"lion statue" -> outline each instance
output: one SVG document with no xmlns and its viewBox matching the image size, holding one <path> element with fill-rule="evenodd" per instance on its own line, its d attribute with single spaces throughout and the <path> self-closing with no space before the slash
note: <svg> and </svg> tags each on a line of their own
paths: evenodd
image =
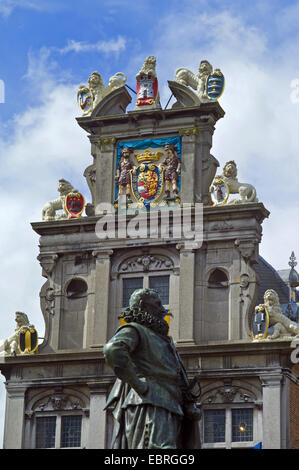
<svg viewBox="0 0 299 470">
<path fill-rule="evenodd" d="M 262 310 L 265 306 L 269 314 L 270 325 L 273 326 L 273 334 L 267 336 L 267 339 L 275 339 L 286 336 L 290 337 L 294 336 L 299 337 L 299 326 L 296 322 L 292 321 L 287 317 L 283 315 L 278 295 L 276 291 L 272 289 L 268 289 L 264 295 L 264 304 L 260 304 L 259 306 L 255 307 L 255 311 Z"/>
<path fill-rule="evenodd" d="M 142 74 L 149 74 L 153 77 L 155 78 L 156 76 L 156 57 L 154 56 L 148 56 L 144 61 L 144 63 L 140 71 L 137 73 L 136 78 L 138 80 Z"/>
<path fill-rule="evenodd" d="M 197 75 L 185 68 L 180 68 L 176 70 L 175 75 L 175 80 L 176 82 L 186 86 L 191 86 L 195 91 L 196 89 L 197 94 L 202 101 L 209 101 L 208 97 L 206 93 L 206 81 L 208 77 L 213 71 L 212 65 L 206 60 L 202 60 L 199 66 Z"/>
<path fill-rule="evenodd" d="M 60 179 L 58 186 L 58 192 L 60 193 L 60 197 L 56 199 L 45 204 L 42 210 L 42 221 L 49 221 L 68 218 L 68 215 L 65 209 L 65 199 L 68 193 L 78 193 L 78 190 L 73 187 L 69 182 L 64 179 Z M 63 210 L 63 213 L 57 215 L 55 211 Z"/>
<path fill-rule="evenodd" d="M 224 165 L 223 172 L 220 178 L 228 185 L 230 194 L 239 194 L 241 199 L 234 199 L 228 203 L 231 204 L 244 203 L 253 202 L 258 202 L 256 195 L 256 191 L 254 187 L 250 184 L 244 183 L 240 183 L 237 178 L 237 164 L 233 161 L 229 161 Z"/>
<path fill-rule="evenodd" d="M 103 100 L 103 98 L 113 91 L 125 85 L 127 79 L 126 75 L 121 72 L 118 72 L 111 77 L 110 77 L 108 85 L 106 87 L 103 80 L 101 74 L 95 71 L 90 76 L 88 80 L 88 85 L 93 97 L 93 110 L 99 102 Z"/>
<path fill-rule="evenodd" d="M 21 312 L 15 312 L 15 320 L 16 324 L 15 333 L 9 338 L 4 341 L 3 345 L 3 349 L 4 355 L 13 355 L 15 356 L 19 351 L 18 342 L 19 336 L 19 332 L 24 326 L 28 326 L 32 327 L 34 326 L 30 324 L 28 317 L 25 313 Z"/>
</svg>

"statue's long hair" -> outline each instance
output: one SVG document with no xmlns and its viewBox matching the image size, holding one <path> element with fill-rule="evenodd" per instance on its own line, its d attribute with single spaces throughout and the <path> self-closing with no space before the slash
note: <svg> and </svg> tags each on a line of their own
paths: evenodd
<svg viewBox="0 0 299 470">
<path fill-rule="evenodd" d="M 153 330 L 154 332 L 163 336 L 167 336 L 169 328 L 168 324 L 163 318 L 163 314 L 165 313 L 165 309 L 162 307 L 161 311 L 153 312 L 149 312 L 148 309 L 147 298 L 152 295 L 157 296 L 156 290 L 148 289 L 139 289 L 132 294 L 130 302 L 130 306 L 124 311 L 122 316 L 126 323 L 135 322 Z"/>
</svg>

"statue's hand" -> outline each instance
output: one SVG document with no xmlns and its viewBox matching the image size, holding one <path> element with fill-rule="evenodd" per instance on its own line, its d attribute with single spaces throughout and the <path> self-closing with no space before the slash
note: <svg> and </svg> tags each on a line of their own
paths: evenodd
<svg viewBox="0 0 299 470">
<path fill-rule="evenodd" d="M 145 395 L 148 390 L 149 386 L 145 379 L 141 379 L 135 384 L 134 388 L 137 393 L 142 396 Z"/>
<path fill-rule="evenodd" d="M 202 414 L 201 410 L 197 407 L 195 403 L 188 403 L 184 405 L 184 415 L 189 419 L 196 421 L 196 420 L 200 420 L 202 416 Z"/>
</svg>

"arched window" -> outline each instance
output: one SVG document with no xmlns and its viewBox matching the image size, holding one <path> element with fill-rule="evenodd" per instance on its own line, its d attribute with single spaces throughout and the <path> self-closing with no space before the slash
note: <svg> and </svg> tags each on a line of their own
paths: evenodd
<svg viewBox="0 0 299 470">
<path fill-rule="evenodd" d="M 66 288 L 66 294 L 64 297 L 61 319 L 60 336 L 60 344 L 59 342 L 60 349 L 81 349 L 83 346 L 83 335 L 85 320 L 85 312 L 87 304 L 87 291 L 88 289 L 87 284 L 83 279 L 75 278 L 70 281 Z"/>
<path fill-rule="evenodd" d="M 224 340 L 228 339 L 228 309 L 229 287 L 228 277 L 224 271 L 217 268 L 210 273 L 207 284 L 206 301 L 206 307 L 204 317 L 204 325 L 203 338 L 208 341 L 215 340 Z"/>
</svg>

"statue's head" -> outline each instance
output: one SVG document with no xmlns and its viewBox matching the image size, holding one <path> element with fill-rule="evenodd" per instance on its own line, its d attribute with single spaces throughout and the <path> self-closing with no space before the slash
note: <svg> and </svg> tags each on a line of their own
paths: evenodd
<svg viewBox="0 0 299 470">
<path fill-rule="evenodd" d="M 265 305 L 271 306 L 280 304 L 279 297 L 276 291 L 272 289 L 269 289 L 265 292 L 264 297 L 264 301 Z"/>
<path fill-rule="evenodd" d="M 175 145 L 169 144 L 171 143 L 166 143 L 164 147 L 166 152 L 168 156 L 175 156 L 176 154 L 177 146 Z"/>
<path fill-rule="evenodd" d="M 79 192 L 73 188 L 72 184 L 68 182 L 68 181 L 64 179 L 60 179 L 58 183 L 58 191 L 60 194 L 61 195 L 66 195 L 71 192 Z"/>
<path fill-rule="evenodd" d="M 199 71 L 199 74 L 211 74 L 213 70 L 212 65 L 206 60 L 202 60 L 200 63 L 198 71 Z"/>
<path fill-rule="evenodd" d="M 168 323 L 163 318 L 166 312 L 163 306 L 157 291 L 150 289 L 139 289 L 134 291 L 130 298 L 129 304 L 129 308 L 124 311 L 124 319 L 127 323 L 134 322 L 139 323 L 154 330 L 156 332 L 160 334 L 168 334 Z"/>
<path fill-rule="evenodd" d="M 229 177 L 236 177 L 237 175 L 237 166 L 235 162 L 236 161 L 229 161 L 224 165 L 223 172 L 224 176 Z"/>
<path fill-rule="evenodd" d="M 144 63 L 146 66 L 150 66 L 154 68 L 156 65 L 156 57 L 154 56 L 149 56 L 145 59 Z"/>
<path fill-rule="evenodd" d="M 18 312 L 15 312 L 15 321 L 18 327 L 24 326 L 25 325 L 29 325 L 29 321 L 28 317 L 25 313 L 16 311 Z"/>
<path fill-rule="evenodd" d="M 130 157 L 130 156 L 133 151 L 132 149 L 128 147 L 124 147 L 121 151 L 120 154 L 121 152 L 121 157 L 126 158 L 126 159 Z"/>
<path fill-rule="evenodd" d="M 88 80 L 89 85 L 91 88 L 95 88 L 99 86 L 104 85 L 103 80 L 101 74 L 97 72 L 93 72 L 90 76 Z"/>
</svg>

